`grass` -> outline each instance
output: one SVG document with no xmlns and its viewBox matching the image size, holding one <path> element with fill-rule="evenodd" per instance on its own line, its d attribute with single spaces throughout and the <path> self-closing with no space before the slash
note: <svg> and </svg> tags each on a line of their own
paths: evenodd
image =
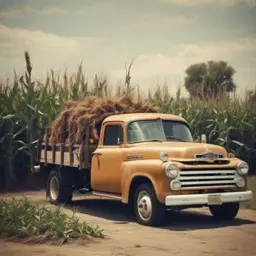
<svg viewBox="0 0 256 256">
<path fill-rule="evenodd" d="M 30 203 L 27 199 L 21 200 L 14 200 L 10 201 L 0 200 L 0 236 L 12 240 L 21 240 L 29 242 L 44 243 L 60 244 L 73 242 L 84 243 L 93 237 L 98 238 L 104 238 L 103 230 L 98 227 L 91 227 L 88 223 L 79 221 L 78 217 L 73 213 L 72 217 L 62 212 L 60 208 L 57 208 L 53 210 L 48 209 L 45 207 Z"/>
</svg>

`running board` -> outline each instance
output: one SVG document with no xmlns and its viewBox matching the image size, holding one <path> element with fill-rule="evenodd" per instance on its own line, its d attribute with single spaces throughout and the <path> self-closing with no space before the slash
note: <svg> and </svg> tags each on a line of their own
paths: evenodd
<svg viewBox="0 0 256 256">
<path fill-rule="evenodd" d="M 92 194 L 96 196 L 98 196 L 102 198 L 110 198 L 115 199 L 121 201 L 121 196 L 120 196 L 117 194 L 109 193 L 99 192 L 93 191 Z"/>
</svg>

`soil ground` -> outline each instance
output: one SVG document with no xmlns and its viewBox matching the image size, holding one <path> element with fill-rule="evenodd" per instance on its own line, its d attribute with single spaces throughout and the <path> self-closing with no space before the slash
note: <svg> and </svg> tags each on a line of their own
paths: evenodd
<svg viewBox="0 0 256 256">
<path fill-rule="evenodd" d="M 246 255 L 246 256 L 255 255 L 256 251 L 256 211 L 248 209 L 241 209 L 236 219 L 232 222 L 216 221 L 211 217 L 207 208 L 203 209 L 192 209 L 179 212 L 172 212 L 168 213 L 165 226 L 156 228 L 148 227 L 137 224 L 129 214 L 124 206 L 116 201 L 99 199 L 89 196 L 79 196 L 75 198 L 73 205 L 77 211 L 77 215 L 80 219 L 92 224 L 98 224 L 104 231 L 106 238 L 97 240 L 90 242 L 85 246 L 80 246 L 73 244 L 60 246 L 24 244 L 19 242 L 8 242 L 0 239 L 0 256 L 35 256 L 100 255 L 118 255 L 122 256 L 139 255 L 155 255 L 159 256 L 166 255 L 188 255 L 192 256 L 205 255 L 223 255 L 227 256 Z M 44 204 L 49 205 L 45 198 L 45 191 L 37 191 L 24 193 L 29 199 L 43 205 Z M 8 193 L 0 195 L 1 197 L 10 198 L 14 197 L 19 198 L 23 195 L 20 193 Z M 71 213 L 70 209 L 65 208 L 64 211 Z"/>
</svg>

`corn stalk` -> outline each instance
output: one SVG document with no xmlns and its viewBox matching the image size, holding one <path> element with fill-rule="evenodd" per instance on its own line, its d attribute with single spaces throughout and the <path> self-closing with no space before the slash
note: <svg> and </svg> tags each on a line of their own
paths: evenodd
<svg viewBox="0 0 256 256">
<path fill-rule="evenodd" d="M 159 112 L 170 113 L 182 116 L 189 122 L 195 139 L 202 133 L 207 134 L 208 142 L 224 146 L 229 152 L 233 152 L 239 157 L 249 162 L 251 170 L 256 169 L 256 113 L 255 92 L 247 95 L 249 96 L 244 100 L 238 99 L 234 94 L 234 98 L 221 98 L 214 100 L 199 99 L 195 98 L 192 99 L 182 98 L 179 88 L 175 97 L 170 94 L 168 85 L 156 85 L 154 89 L 149 91 L 147 96 L 143 98 L 143 93 L 138 86 L 135 91 L 135 88 L 131 83 L 131 69 L 132 63 L 125 67 L 124 82 L 119 84 L 114 88 L 109 84 L 107 78 L 104 76 L 95 75 L 93 82 L 89 84 L 83 70 L 82 64 L 79 65 L 77 72 L 70 75 L 65 71 L 63 75 L 56 73 L 52 70 L 47 75 L 45 81 L 34 81 L 32 78 L 32 66 L 29 54 L 25 51 L 26 69 L 25 74 L 19 77 L 14 73 L 13 81 L 9 80 L 0 84 L 0 180 L 3 180 L 3 170 L 7 170 L 7 175 L 18 178 L 19 182 L 26 177 L 26 170 L 30 170 L 35 160 L 35 147 L 38 139 L 44 126 L 51 123 L 63 108 L 66 101 L 71 100 L 79 100 L 91 95 L 102 97 L 122 96 L 124 94 L 128 94 L 141 101 L 149 101 L 159 108 Z"/>
</svg>

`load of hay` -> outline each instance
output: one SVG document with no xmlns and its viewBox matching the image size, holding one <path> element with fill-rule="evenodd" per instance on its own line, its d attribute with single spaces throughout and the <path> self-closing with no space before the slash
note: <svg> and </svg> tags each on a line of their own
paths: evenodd
<svg viewBox="0 0 256 256">
<path fill-rule="evenodd" d="M 112 99 L 108 99 L 93 97 L 89 97 L 83 100 L 79 101 L 70 101 L 65 104 L 65 108 L 51 125 L 50 138 L 50 144 L 63 143 L 81 143 L 82 140 L 86 138 L 92 138 L 97 141 L 99 136 L 100 128 L 102 123 L 105 118 L 111 115 L 119 114 L 132 113 L 156 113 L 157 109 L 153 107 L 148 103 L 136 102 L 138 103 L 133 102 L 131 98 L 126 95 L 121 98 L 116 100 Z"/>
</svg>

